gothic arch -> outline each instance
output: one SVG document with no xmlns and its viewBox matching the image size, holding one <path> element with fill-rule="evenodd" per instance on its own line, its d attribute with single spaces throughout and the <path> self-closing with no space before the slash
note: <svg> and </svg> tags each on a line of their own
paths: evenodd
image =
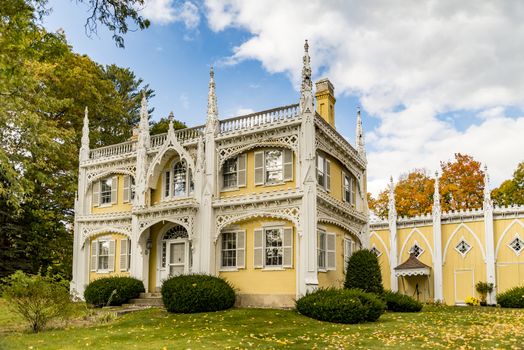
<svg viewBox="0 0 524 350">
<path fill-rule="evenodd" d="M 98 235 L 105 234 L 120 234 L 132 239 L 130 230 L 128 230 L 121 228 L 106 226 L 108 227 L 102 227 L 93 229 L 89 229 L 88 227 L 83 228 L 82 231 L 82 239 L 83 245 L 89 239 Z"/>
<path fill-rule="evenodd" d="M 381 237 L 374 231 L 373 230 L 370 234 L 370 242 L 372 237 L 376 237 L 379 242 L 380 242 L 383 247 L 386 254 L 387 260 L 389 264 L 389 251 L 385 243 Z"/>
<path fill-rule="evenodd" d="M 319 217 L 317 220 L 318 223 L 322 223 L 331 224 L 339 227 L 355 235 L 359 240 L 362 245 L 362 233 L 358 231 L 357 230 L 357 229 L 341 221 L 334 218 L 323 217 Z"/>
<path fill-rule="evenodd" d="M 239 155 L 247 151 L 258 148 L 269 147 L 283 148 L 290 149 L 293 153 L 295 160 L 298 156 L 297 154 L 298 150 L 293 145 L 278 140 L 276 141 L 263 141 L 254 143 L 250 143 L 246 145 L 236 148 L 236 146 L 234 150 L 228 150 L 229 152 L 222 150 L 220 154 L 219 169 L 223 166 L 224 162 L 229 159 Z"/>
<path fill-rule="evenodd" d="M 145 231 L 153 226 L 158 223 L 163 222 L 167 224 L 172 224 L 171 226 L 175 225 L 179 225 L 185 228 L 188 234 L 189 240 L 192 240 L 193 236 L 193 232 L 191 222 L 192 221 L 185 216 L 180 218 L 160 218 L 155 220 L 149 221 L 140 225 L 140 232 L 137 238 L 137 242 L 140 239 Z M 161 231 L 164 232 L 166 231 Z"/>
<path fill-rule="evenodd" d="M 519 219 L 515 219 L 508 225 L 501 235 L 497 243 L 495 251 L 495 260 L 497 260 L 499 250 L 503 240 L 512 227 L 518 223 L 523 229 L 524 227 L 524 223 Z"/>
<path fill-rule="evenodd" d="M 164 168 L 172 154 L 177 154 L 181 160 L 185 160 L 189 170 L 194 178 L 195 168 L 195 164 L 193 159 L 189 153 L 178 141 L 175 134 L 170 132 L 167 137 L 167 138 L 162 147 L 158 152 L 150 164 L 146 176 L 146 188 L 156 188 L 156 185 L 161 172 L 160 170 Z"/>
<path fill-rule="evenodd" d="M 476 234 L 470 227 L 463 223 L 461 223 L 453 232 L 447 241 L 445 247 L 443 251 L 443 264 L 445 264 L 448 249 L 451 242 L 454 237 L 459 231 L 462 227 L 466 229 L 473 237 L 479 246 L 484 261 L 486 261 L 486 258 L 484 248 L 480 240 Z"/>
<path fill-rule="evenodd" d="M 135 179 L 135 174 L 133 171 L 126 169 L 111 169 L 94 175 L 89 178 L 87 184 L 85 188 L 85 194 L 86 196 L 88 192 L 91 188 L 94 182 L 111 175 L 127 175 L 131 176 Z"/>
<path fill-rule="evenodd" d="M 399 258 L 403 256 L 402 255 L 407 244 L 407 243 L 410 239 L 417 232 L 427 246 L 429 250 L 431 257 L 432 264 L 434 262 L 434 258 L 433 251 L 432 247 L 427 239 L 418 228 L 414 228 L 408 235 L 406 239 L 404 240 L 403 244 L 399 253 Z"/>
</svg>

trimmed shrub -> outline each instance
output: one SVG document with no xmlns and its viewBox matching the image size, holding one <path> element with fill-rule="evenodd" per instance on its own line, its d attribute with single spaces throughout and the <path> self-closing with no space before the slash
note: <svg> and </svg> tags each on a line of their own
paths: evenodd
<svg viewBox="0 0 524 350">
<path fill-rule="evenodd" d="M 381 294 L 384 292 L 380 268 L 376 255 L 369 250 L 363 249 L 352 254 L 347 263 L 346 276 L 344 287 L 348 289 L 360 289 L 366 292 Z"/>
<path fill-rule="evenodd" d="M 84 297 L 87 303 L 91 304 L 97 307 L 108 305 L 117 306 L 128 302 L 130 299 L 137 298 L 141 292 L 145 292 L 143 282 L 135 278 L 129 277 L 108 277 L 95 280 L 87 286 L 84 292 Z"/>
<path fill-rule="evenodd" d="M 500 306 L 506 308 L 524 308 L 524 285 L 519 287 L 515 287 L 497 295 L 497 301 Z"/>
<path fill-rule="evenodd" d="M 220 278 L 208 275 L 196 274 L 190 275 L 182 275 L 169 278 L 163 283 L 161 292 L 164 305 L 169 312 L 184 313 L 192 313 L 225 310 L 231 308 L 235 302 L 235 293 L 233 287 L 226 281 Z"/>
<path fill-rule="evenodd" d="M 386 303 L 388 311 L 397 312 L 418 312 L 422 310 L 423 304 L 411 297 L 400 293 L 399 292 L 385 291 L 384 296 Z"/>
<path fill-rule="evenodd" d="M 57 318 L 66 319 L 71 315 L 72 309 L 72 305 L 68 288 L 68 281 L 59 277 L 47 275 L 28 275 L 21 271 L 18 271 L 3 280 L 6 284 L 3 290 L 3 296 L 6 300 L 9 308 L 24 318 L 34 333 L 38 332 L 45 328 L 46 324 L 50 321 Z"/>
<path fill-rule="evenodd" d="M 330 288 L 328 289 L 320 289 L 314 292 L 308 294 L 296 301 L 296 310 L 300 313 L 304 315 L 318 320 L 339 323 L 351 324 L 376 321 L 385 311 L 385 303 L 373 294 L 354 289 L 340 289 Z"/>
</svg>

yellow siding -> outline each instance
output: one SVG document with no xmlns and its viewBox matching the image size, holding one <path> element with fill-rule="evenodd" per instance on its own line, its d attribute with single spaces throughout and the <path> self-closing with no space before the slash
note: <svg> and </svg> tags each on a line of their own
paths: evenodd
<svg viewBox="0 0 524 350">
<path fill-rule="evenodd" d="M 317 224 L 322 228 L 328 233 L 336 233 L 336 246 L 335 250 L 336 256 L 336 270 L 331 270 L 323 272 L 318 272 L 318 277 L 319 287 L 323 288 L 328 287 L 342 287 L 344 283 L 345 278 L 344 265 L 345 265 L 344 258 L 344 237 L 350 238 L 356 243 L 360 244 L 359 240 L 353 235 L 351 235 L 341 228 L 337 226 L 329 224 Z"/>
<path fill-rule="evenodd" d="M 91 271 L 89 274 L 89 282 L 99 278 L 114 276 L 129 276 L 129 271 L 120 271 L 120 265 L 121 239 L 127 239 L 127 236 L 120 234 L 106 233 L 108 234 L 101 234 L 96 236 L 90 239 L 89 244 L 89 262 L 88 266 L 89 270 L 91 265 L 91 242 L 101 237 L 107 237 L 115 240 L 115 253 L 114 260 L 115 258 L 114 267 L 114 271 L 107 273 L 99 273 Z"/>
<path fill-rule="evenodd" d="M 286 226 L 294 226 L 291 222 L 276 219 L 274 220 L 269 219 L 265 220 L 252 220 L 240 222 L 235 225 L 235 229 L 245 230 L 246 234 L 245 269 L 240 269 L 237 271 L 217 271 L 220 276 L 231 282 L 240 294 L 277 294 L 296 295 L 296 248 L 297 244 L 296 233 L 294 229 L 293 250 L 293 268 L 289 269 L 276 270 L 264 269 L 254 269 L 253 264 L 254 230 L 258 228 L 262 228 L 262 225 L 269 222 L 282 223 Z M 218 269 L 220 265 L 220 247 L 217 243 L 216 252 Z"/>
<path fill-rule="evenodd" d="M 443 293 L 445 302 L 448 304 L 463 303 L 465 294 L 478 297 L 475 290 L 475 284 L 480 281 L 486 282 L 486 269 L 483 252 L 481 251 L 485 251 L 484 230 L 484 225 L 483 221 L 477 221 L 475 222 L 446 224 L 442 225 L 442 235 L 443 249 L 448 249 L 443 254 Z M 464 257 L 454 249 L 463 236 L 469 245 L 473 248 Z M 482 245 L 480 247 L 477 239 L 473 236 L 477 236 Z M 474 233 L 473 235 L 470 230 Z"/>
<path fill-rule="evenodd" d="M 107 213 L 116 212 L 125 212 L 129 211 L 130 212 L 132 208 L 132 204 L 130 202 L 124 203 L 124 175 L 116 175 L 118 177 L 117 204 L 105 204 L 102 206 L 97 207 L 93 206 L 92 211 L 93 214 Z"/>
<path fill-rule="evenodd" d="M 152 241 L 152 246 L 151 250 L 149 254 L 149 291 L 155 291 L 157 284 L 157 280 L 158 260 L 157 262 L 159 252 L 158 251 L 158 243 L 160 231 L 164 224 L 160 223 L 157 223 L 150 228 L 150 233 Z"/>
<path fill-rule="evenodd" d="M 357 181 L 353 174 L 346 169 L 337 159 L 328 154 L 322 153 L 330 163 L 330 185 L 329 194 L 334 198 L 340 201 L 343 201 L 343 180 L 342 173 L 343 171 L 353 178 L 353 192 L 357 197 Z M 360 210 L 362 208 L 357 208 Z"/>
<path fill-rule="evenodd" d="M 274 185 L 254 185 L 254 153 L 257 151 L 265 150 L 269 148 L 259 148 L 257 149 L 246 152 L 246 186 L 238 188 L 239 189 L 220 191 L 220 197 L 225 198 L 235 196 L 250 194 L 262 193 L 264 192 L 291 189 L 296 187 L 296 163 L 297 161 L 296 154 L 293 154 L 293 180 Z M 222 184 L 222 179 L 218 178 L 218 184 L 219 188 Z"/>
<path fill-rule="evenodd" d="M 162 193 L 163 183 L 162 183 L 164 176 L 163 176 L 166 171 L 170 170 L 172 165 L 173 165 L 173 161 L 179 156 L 172 156 L 167 162 L 165 166 L 160 172 L 157 181 L 156 185 L 156 189 L 151 189 L 150 201 L 151 205 L 154 205 L 160 203 L 162 199 Z"/>
<path fill-rule="evenodd" d="M 498 220 L 494 222 L 495 241 L 495 249 L 499 250 L 495 252 L 496 256 L 497 292 L 502 292 L 515 286 L 520 285 L 524 285 L 524 253 L 518 255 L 509 247 L 509 243 L 514 239 L 517 234 L 524 240 L 524 221 L 519 219 L 508 219 L 504 220 Z"/>
<path fill-rule="evenodd" d="M 390 266 L 389 259 L 390 245 L 389 230 L 378 230 L 370 233 L 370 249 L 374 244 L 382 253 L 378 258 L 379 264 L 381 269 L 383 285 L 385 289 L 391 289 L 390 272 Z"/>
</svg>

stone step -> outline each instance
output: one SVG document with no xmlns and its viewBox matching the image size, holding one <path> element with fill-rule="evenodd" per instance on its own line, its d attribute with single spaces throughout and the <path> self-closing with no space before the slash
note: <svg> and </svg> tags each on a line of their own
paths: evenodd
<svg viewBox="0 0 524 350">
<path fill-rule="evenodd" d="M 151 293 L 152 292 L 148 293 L 140 293 L 140 298 L 161 298 L 161 293 L 159 292 L 155 292 Z"/>
<path fill-rule="evenodd" d="M 163 302 L 161 297 L 157 297 L 155 298 L 151 297 L 149 298 L 142 298 L 132 299 L 128 302 L 133 305 L 148 306 L 163 306 Z"/>
</svg>

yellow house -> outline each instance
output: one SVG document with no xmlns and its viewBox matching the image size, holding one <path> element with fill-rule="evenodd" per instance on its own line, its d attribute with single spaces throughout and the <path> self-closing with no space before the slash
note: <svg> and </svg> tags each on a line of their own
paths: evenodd
<svg viewBox="0 0 524 350">
<path fill-rule="evenodd" d="M 231 282 L 238 291 L 238 305 L 259 306 L 292 306 L 297 297 L 318 287 L 339 286 L 343 283 L 345 261 L 354 250 L 368 245 L 366 187 L 366 160 L 360 113 L 357 114 L 356 147 L 351 146 L 335 129 L 335 101 L 333 85 L 326 78 L 317 82 L 314 96 L 308 48 L 306 41 L 299 103 L 219 121 L 213 69 L 210 74 L 206 125 L 175 131 L 171 122 L 167 134 L 150 136 L 146 100 L 142 100 L 141 119 L 134 137 L 128 142 L 89 150 L 88 110 L 85 115 L 80 160 L 78 194 L 75 209 L 75 234 L 72 290 L 81 295 L 89 282 L 97 278 L 114 275 L 128 275 L 141 279 L 149 292 L 158 291 L 165 279 L 179 274 L 204 273 L 220 276 Z"/>
<path fill-rule="evenodd" d="M 370 247 L 378 257 L 385 287 L 414 297 L 423 301 L 438 300 L 450 304 L 464 304 L 466 297 L 471 296 L 479 297 L 475 287 L 478 282 L 486 282 L 494 284 L 494 292 L 489 295 L 487 301 L 492 304 L 496 303 L 496 293 L 504 291 L 515 286 L 524 286 L 524 239 L 524 206 L 516 207 L 493 207 L 489 189 L 489 180 L 486 172 L 483 208 L 473 210 L 453 212 L 441 212 L 438 188 L 438 175 L 435 184 L 433 214 L 418 217 L 400 218 L 396 216 L 392 181 L 390 187 L 389 220 L 372 219 L 370 223 Z"/>
</svg>

